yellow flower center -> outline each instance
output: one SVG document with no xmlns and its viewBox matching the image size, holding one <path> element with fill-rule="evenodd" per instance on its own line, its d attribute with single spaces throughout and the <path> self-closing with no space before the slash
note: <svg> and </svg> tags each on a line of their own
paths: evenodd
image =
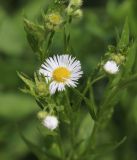
<svg viewBox="0 0 137 160">
<path fill-rule="evenodd" d="M 63 67 L 59 67 L 53 71 L 53 79 L 58 82 L 65 82 L 67 78 L 68 79 L 70 77 L 71 73 L 67 68 Z"/>
<path fill-rule="evenodd" d="M 50 15 L 49 16 L 49 20 L 52 24 L 57 25 L 61 23 L 62 21 L 62 17 L 58 14 L 52 14 Z"/>
</svg>

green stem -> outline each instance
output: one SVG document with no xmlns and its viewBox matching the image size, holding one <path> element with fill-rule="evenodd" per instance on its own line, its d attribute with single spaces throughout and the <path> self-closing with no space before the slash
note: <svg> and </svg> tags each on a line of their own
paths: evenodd
<svg viewBox="0 0 137 160">
<path fill-rule="evenodd" d="M 49 55 L 49 49 L 52 44 L 53 39 L 55 32 L 56 31 L 51 31 L 50 36 L 49 34 L 49 38 L 47 44 L 46 53 L 47 55 L 44 55 L 44 60 L 46 56 L 48 57 Z"/>
<path fill-rule="evenodd" d="M 98 81 L 105 77 L 104 73 L 103 75 L 100 76 L 95 79 L 91 82 L 91 86 L 92 85 Z"/>
<path fill-rule="evenodd" d="M 58 129 L 58 142 L 59 146 L 62 156 L 62 160 L 65 160 L 65 156 L 64 149 L 63 149 L 61 136 L 60 129 Z"/>
<path fill-rule="evenodd" d="M 72 111 L 73 113 L 72 108 L 70 102 L 69 95 L 66 89 L 65 94 L 66 100 L 68 108 L 69 115 L 70 121 L 69 131 L 70 133 L 71 146 L 71 150 L 67 158 L 67 160 L 71 160 L 72 156 L 73 158 L 74 146 L 74 136 L 75 138 L 74 129 L 74 118 L 71 116 L 73 116 Z"/>
</svg>

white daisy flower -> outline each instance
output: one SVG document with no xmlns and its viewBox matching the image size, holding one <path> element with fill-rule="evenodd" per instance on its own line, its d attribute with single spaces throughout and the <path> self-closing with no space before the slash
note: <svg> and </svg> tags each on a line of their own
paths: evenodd
<svg viewBox="0 0 137 160">
<path fill-rule="evenodd" d="M 58 127 L 58 123 L 59 123 L 57 118 L 58 117 L 49 115 L 47 116 L 43 119 L 43 122 L 42 122 L 44 126 L 51 130 L 53 130 L 57 128 Z"/>
<path fill-rule="evenodd" d="M 80 61 L 79 61 L 74 58 L 73 58 L 69 55 L 56 55 L 58 56 L 48 57 L 50 58 L 46 59 L 44 65 L 43 63 L 39 71 L 42 74 L 47 78 L 45 79 L 50 81 L 49 89 L 51 94 L 53 94 L 57 91 L 61 91 L 65 90 L 65 86 L 74 87 L 76 87 L 78 79 L 82 76 L 83 72 L 81 70 L 81 66 Z"/>
<path fill-rule="evenodd" d="M 107 61 L 104 65 L 103 67 L 106 72 L 110 74 L 115 74 L 119 71 L 119 67 L 115 61 L 111 60 L 109 61 Z"/>
</svg>

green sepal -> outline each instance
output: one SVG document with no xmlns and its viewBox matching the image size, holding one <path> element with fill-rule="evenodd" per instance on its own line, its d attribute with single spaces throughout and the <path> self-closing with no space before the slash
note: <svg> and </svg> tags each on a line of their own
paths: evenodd
<svg viewBox="0 0 137 160">
<path fill-rule="evenodd" d="M 30 94 L 35 95 L 35 84 L 31 79 L 27 77 L 28 76 L 23 73 L 21 73 L 17 72 L 17 73 L 21 80 L 25 83 L 27 88 L 23 89 L 21 89 L 23 92 L 28 93 L 32 93 Z"/>
</svg>

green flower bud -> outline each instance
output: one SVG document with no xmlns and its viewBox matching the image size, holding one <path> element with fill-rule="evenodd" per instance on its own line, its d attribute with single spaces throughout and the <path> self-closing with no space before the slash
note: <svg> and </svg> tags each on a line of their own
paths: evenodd
<svg viewBox="0 0 137 160">
<path fill-rule="evenodd" d="M 38 82 L 40 83 L 36 84 L 36 91 L 38 95 L 42 96 L 46 96 L 48 93 L 48 88 L 46 83 L 44 82 Z"/>
<path fill-rule="evenodd" d="M 49 13 L 49 14 L 45 16 L 45 27 L 49 29 L 50 30 L 54 30 L 58 28 L 60 25 L 61 27 L 61 25 L 63 22 L 63 18 L 60 14 L 59 12 L 51 12 L 53 13 Z"/>
<path fill-rule="evenodd" d="M 74 9 L 69 5 L 66 9 L 67 14 L 70 16 L 72 16 L 74 11 Z"/>
<path fill-rule="evenodd" d="M 48 113 L 44 111 L 39 111 L 37 114 L 38 119 L 42 120 L 43 119 L 48 115 Z"/>
<path fill-rule="evenodd" d="M 120 54 L 116 54 L 112 55 L 112 60 L 116 61 L 117 64 L 123 64 L 125 60 L 125 56 L 124 56 Z"/>
</svg>

